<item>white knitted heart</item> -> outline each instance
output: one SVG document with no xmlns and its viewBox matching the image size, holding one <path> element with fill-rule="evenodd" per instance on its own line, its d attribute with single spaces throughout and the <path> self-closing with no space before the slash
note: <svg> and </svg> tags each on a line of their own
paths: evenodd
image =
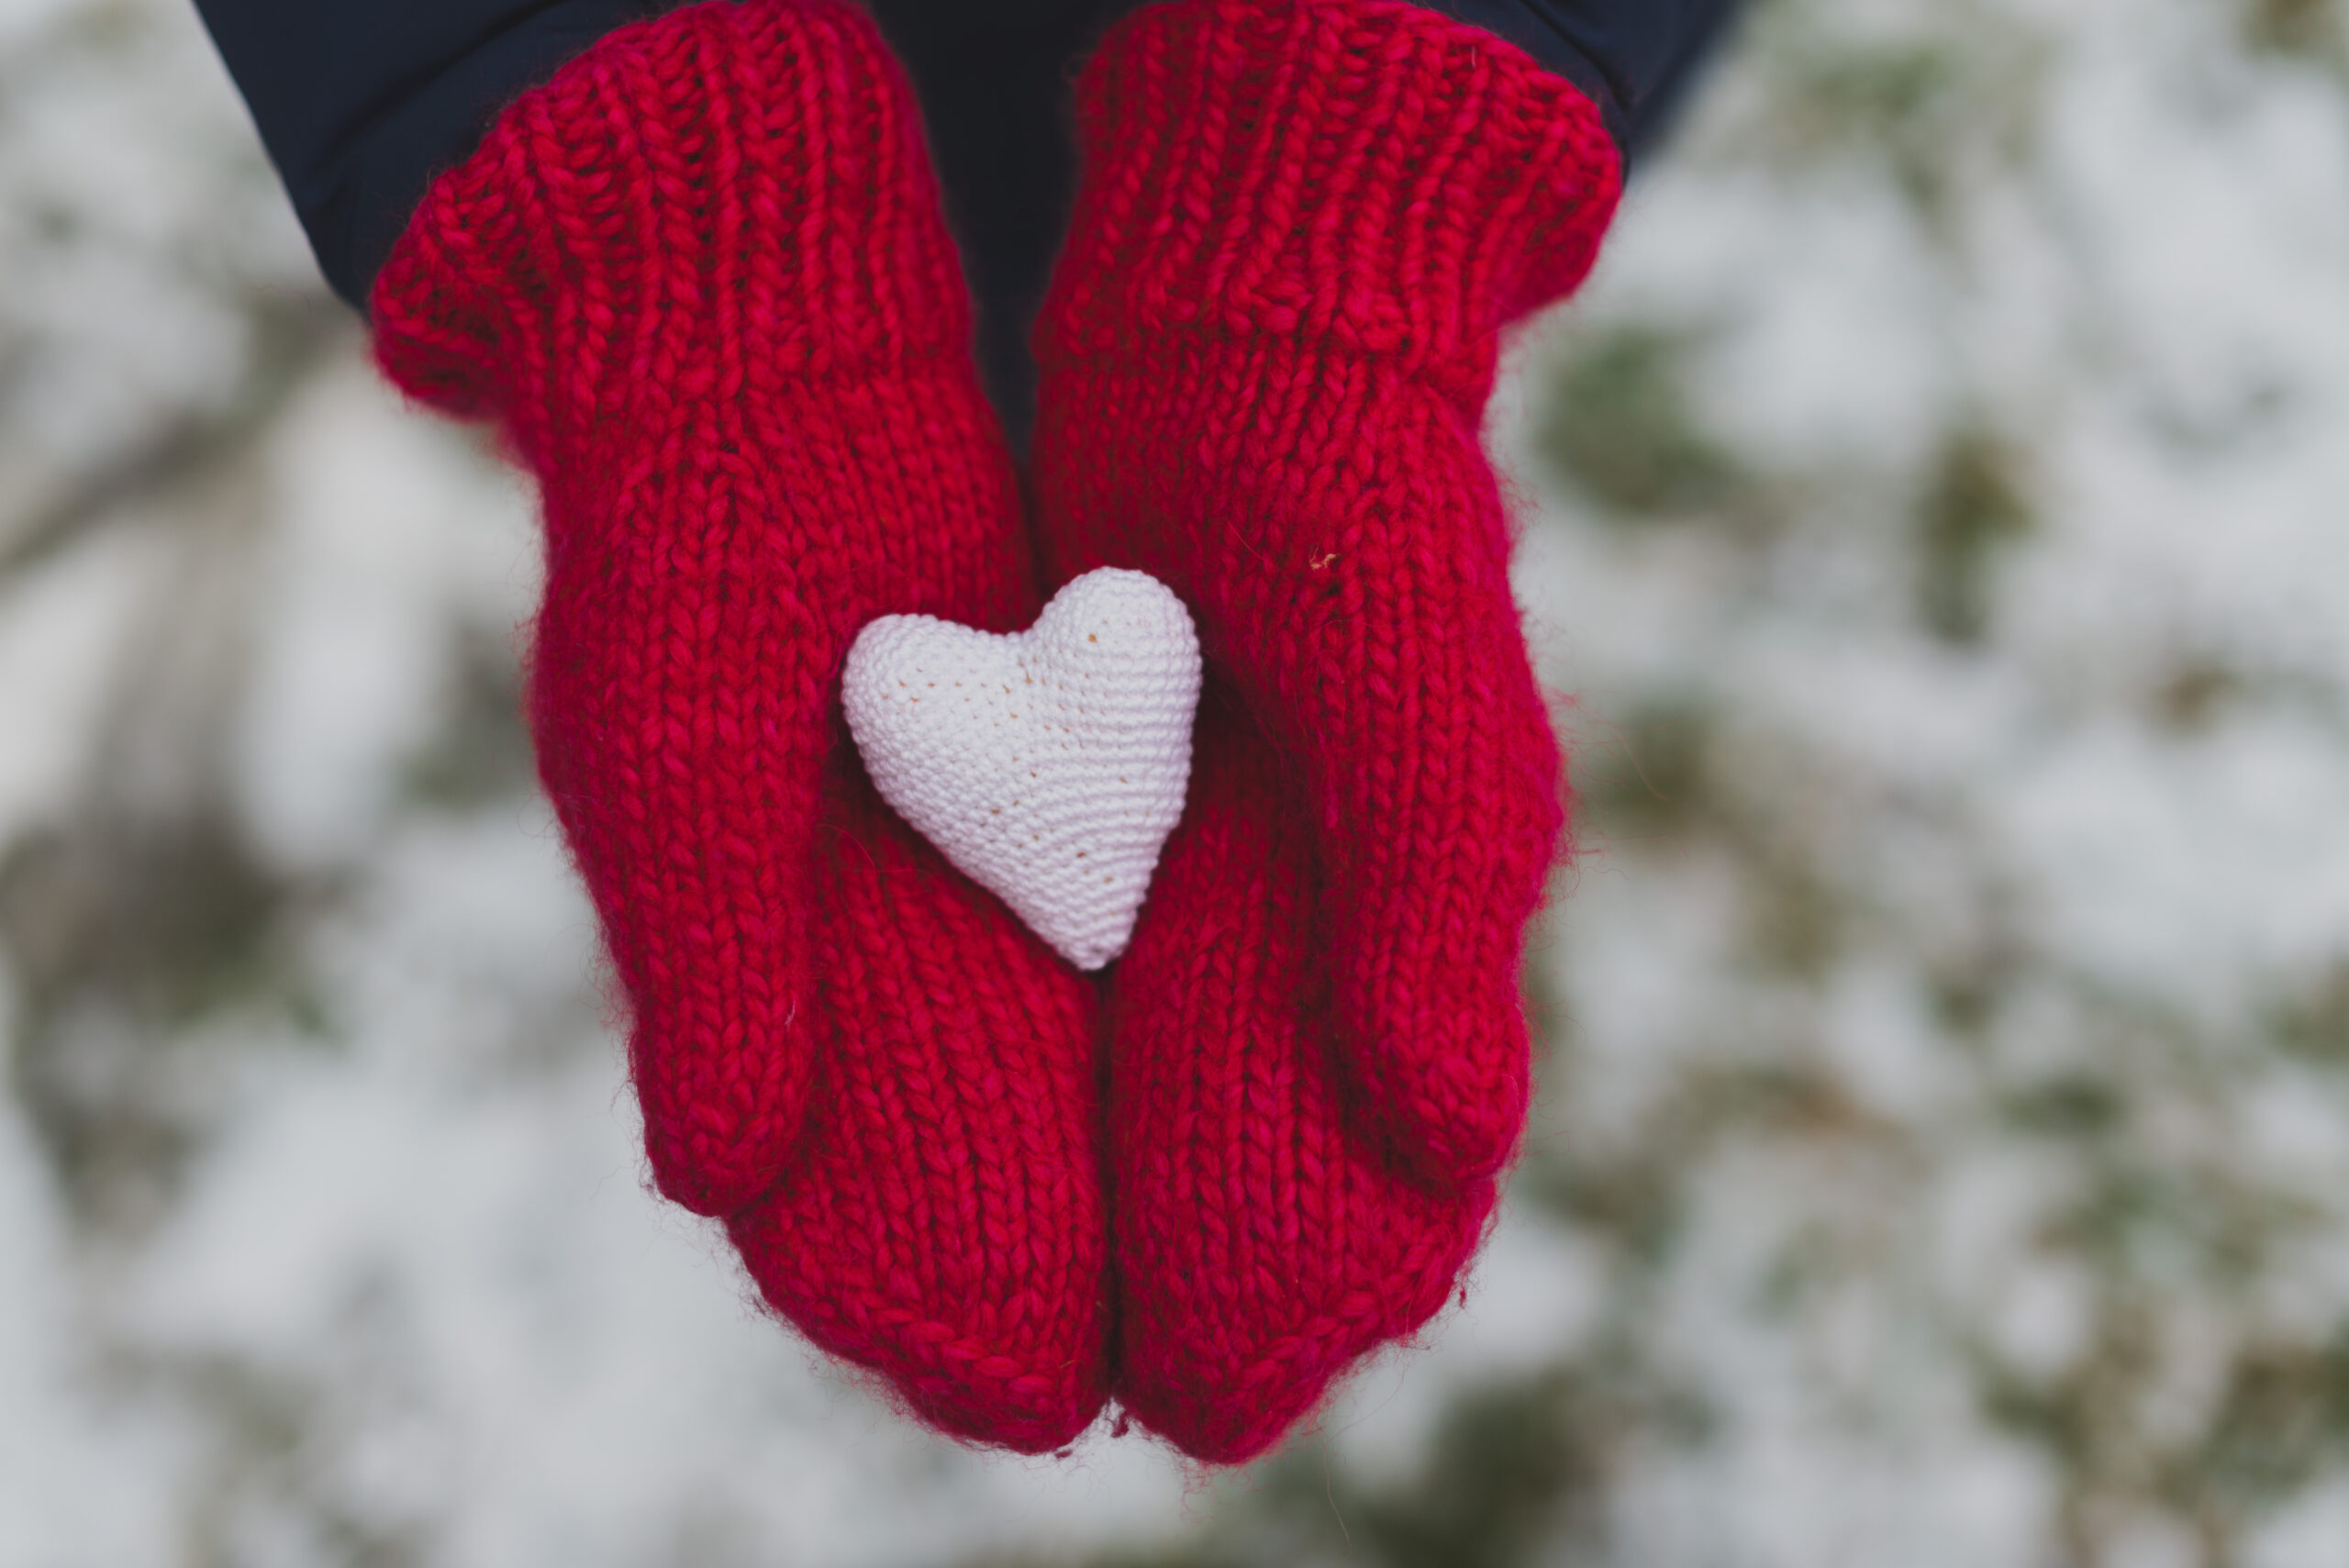
<svg viewBox="0 0 2349 1568">
<path fill-rule="evenodd" d="M 1160 582 L 1140 572 L 1103 568 L 1065 584 L 1027 632 L 996 637 L 926 616 L 884 616 L 861 630 L 845 662 L 842 688 L 846 718 L 871 778 L 894 809 L 1080 970 L 1097 970 L 1125 951 L 1162 846 L 1183 809 L 1202 667 L 1196 630 L 1181 601 Z"/>
</svg>

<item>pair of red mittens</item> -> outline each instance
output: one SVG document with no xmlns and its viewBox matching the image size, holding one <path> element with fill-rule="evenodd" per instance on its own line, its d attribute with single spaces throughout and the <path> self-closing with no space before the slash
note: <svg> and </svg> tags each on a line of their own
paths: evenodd
<svg viewBox="0 0 2349 1568">
<path fill-rule="evenodd" d="M 509 108 L 474 156 L 436 183 L 376 285 L 378 358 L 403 390 L 451 413 L 491 417 L 542 486 L 549 567 L 529 688 L 541 773 L 595 901 L 636 1022 L 629 1050 L 656 1182 L 687 1207 L 724 1218 L 769 1302 L 826 1350 L 881 1373 L 919 1416 L 959 1436 L 1036 1452 L 1065 1444 L 1113 1393 L 1141 1422 L 1202 1459 L 1240 1460 L 1268 1447 L 1363 1352 L 1426 1321 L 1472 1254 L 1525 1115 L 1527 1047 L 1515 971 L 1560 828 L 1557 756 L 1508 595 L 1505 514 L 1476 438 L 1500 329 L 1579 280 L 1613 207 L 1619 163 L 1591 105 L 1508 45 L 1397 0 L 1173 0 L 1114 29 L 1079 83 L 1085 172 L 1068 246 L 1041 323 L 1036 531 L 1055 580 L 1105 564 L 1152 571 L 1193 606 L 1210 661 L 1191 795 L 1100 1018 L 1092 987 L 881 806 L 841 734 L 834 687 L 850 640 L 874 616 L 918 611 L 998 631 L 1026 625 L 1039 603 L 1012 467 L 972 369 L 968 306 L 907 83 L 865 17 L 841 0 L 714 0 L 617 31 Z"/>
</svg>

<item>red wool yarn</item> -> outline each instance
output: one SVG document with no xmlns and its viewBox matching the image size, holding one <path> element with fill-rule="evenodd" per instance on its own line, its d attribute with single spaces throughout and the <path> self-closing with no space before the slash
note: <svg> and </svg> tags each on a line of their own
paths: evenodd
<svg viewBox="0 0 2349 1568">
<path fill-rule="evenodd" d="M 918 1415 L 960 1436 L 1036 1452 L 1063 1445 L 1092 1420 L 1106 1384 L 1105 1220 L 1097 1187 L 1093 991 L 992 898 L 956 874 L 879 803 L 841 732 L 835 686 L 852 636 L 876 615 L 919 612 L 1008 632 L 1036 612 L 1013 469 L 971 364 L 969 308 L 908 86 L 866 17 L 841 0 L 717 0 L 615 31 L 507 110 L 471 160 L 437 181 L 377 283 L 373 311 L 379 362 L 397 386 L 445 413 L 491 417 L 542 491 L 548 576 L 532 658 L 529 706 L 542 777 L 585 880 L 634 1016 L 630 1056 L 653 1175 L 663 1193 L 699 1213 L 723 1216 L 767 1299 L 824 1349 L 883 1373 Z"/>
<path fill-rule="evenodd" d="M 1518 984 L 1523 929 L 1539 904 L 1564 825 L 1559 757 L 1508 587 L 1508 518 L 1478 438 L 1502 329 L 1584 277 L 1618 200 L 1620 160 L 1595 107 L 1572 87 L 1492 36 L 1397 0 L 1177 0 L 1141 10 L 1113 31 L 1078 82 L 1083 172 L 1072 231 L 1036 334 L 1043 373 L 1035 483 L 1048 563 L 1062 577 L 1112 564 L 1152 573 L 1191 604 L 1208 660 L 1191 797 L 1116 978 L 1108 1127 L 1121 1317 L 1117 1394 L 1138 1420 L 1202 1460 L 1239 1462 L 1275 1443 L 1364 1351 L 1417 1330 L 1443 1303 L 1479 1241 L 1527 1109 L 1529 1043 Z"/>
</svg>

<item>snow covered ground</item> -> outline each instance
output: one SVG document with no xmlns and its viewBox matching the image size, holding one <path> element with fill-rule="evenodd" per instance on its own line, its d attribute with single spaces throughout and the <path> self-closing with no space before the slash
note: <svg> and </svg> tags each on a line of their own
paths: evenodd
<svg viewBox="0 0 2349 1568">
<path fill-rule="evenodd" d="M 1777 0 L 1764 7 L 1673 153 L 1641 181 L 1592 288 L 1520 344 L 1493 428 L 1528 502 L 1519 581 L 1546 679 L 1571 696 L 1584 853 L 1543 925 L 1528 984 L 1549 1044 L 1530 1156 L 1465 1307 L 1351 1388 L 1313 1439 L 1247 1475 L 1207 1478 L 1104 1429 L 1061 1462 L 983 1457 L 925 1438 L 760 1317 L 721 1239 L 647 1195 L 592 931 L 513 722 L 514 663 L 537 573 L 528 494 L 466 434 L 406 414 L 363 368 L 356 329 L 324 295 L 217 64 L 179 0 L 0 0 L 0 1568 L 233 1564 L 1624 1563 L 1648 1568 L 2349 1566 L 2349 8 L 2320 0 Z"/>
</svg>

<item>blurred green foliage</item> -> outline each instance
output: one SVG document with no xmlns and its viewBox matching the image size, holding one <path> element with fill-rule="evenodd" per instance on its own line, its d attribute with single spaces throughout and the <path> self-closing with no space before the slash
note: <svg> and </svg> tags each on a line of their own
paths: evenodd
<svg viewBox="0 0 2349 1568">
<path fill-rule="evenodd" d="M 2345 23 L 2339 0 L 2240 0 L 2243 38 L 2254 50 L 2316 61 L 2338 71 L 2349 67 L 2349 23 Z"/>
<path fill-rule="evenodd" d="M 1193 1540 L 1157 1549 L 1117 1550 L 1063 1560 L 1076 1568 L 1518 1568 L 1575 1561 L 1598 1543 L 1601 1512 L 1616 1450 L 1652 1419 L 1695 1420 L 1687 1410 L 1668 1406 L 1660 1411 L 1651 1391 L 1633 1386 L 1620 1371 L 1595 1358 L 1528 1373 L 1518 1380 L 1466 1390 L 1445 1413 L 1419 1469 L 1402 1477 L 1360 1475 L 1319 1441 L 1297 1445 L 1254 1478 L 1216 1521 Z"/>
<path fill-rule="evenodd" d="M 1992 573 L 2000 549 L 2027 536 L 2032 527 L 2032 512 L 2020 470 L 2021 460 L 2010 445 L 1970 419 L 1947 431 L 1930 468 L 1918 507 L 1919 606 L 1929 628 L 1945 641 L 1961 644 L 1979 643 L 1987 628 L 1994 601 Z"/>
<path fill-rule="evenodd" d="M 1692 334 L 1637 323 L 1606 328 L 1574 340 L 1544 384 L 1532 447 L 1549 473 L 1619 519 L 1667 517 L 1704 512 L 1731 496 L 1742 477 L 1735 459 L 1707 431 L 1691 401 L 1687 359 L 1697 341 Z"/>
</svg>

